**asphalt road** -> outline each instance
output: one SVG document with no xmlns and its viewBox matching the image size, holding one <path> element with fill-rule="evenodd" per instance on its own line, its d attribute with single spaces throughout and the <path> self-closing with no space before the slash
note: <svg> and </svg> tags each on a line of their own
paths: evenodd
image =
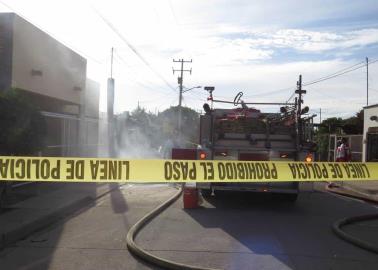
<svg viewBox="0 0 378 270">
<path fill-rule="evenodd" d="M 207 200 L 200 209 L 183 210 L 181 199 L 154 220 L 139 235 L 136 242 L 153 253 L 168 259 L 200 266 L 229 269 L 377 269 L 378 256 L 353 246 L 336 237 L 331 230 L 332 223 L 341 217 L 378 212 L 376 207 L 359 201 L 320 192 L 308 192 L 302 194 L 295 204 L 274 200 L 268 195 L 242 194 L 230 194 Z M 136 259 L 127 251 L 125 239 L 128 228 L 155 206 L 175 193 L 176 189 L 162 185 L 133 185 L 123 187 L 98 200 L 95 204 L 58 223 L 51 226 L 0 252 L 0 269 L 157 269 Z M 378 221 L 349 226 L 346 230 L 378 245 Z"/>
</svg>

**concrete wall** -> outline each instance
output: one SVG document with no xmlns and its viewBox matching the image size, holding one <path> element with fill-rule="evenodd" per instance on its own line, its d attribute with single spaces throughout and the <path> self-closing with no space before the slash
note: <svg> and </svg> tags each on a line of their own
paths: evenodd
<svg viewBox="0 0 378 270">
<path fill-rule="evenodd" d="M 13 24 L 13 29 L 12 80 L 12 86 L 18 88 L 76 104 L 81 104 L 81 91 L 85 91 L 86 77 L 86 59 L 82 57 L 33 25 L 16 15 L 14 15 Z"/>
<path fill-rule="evenodd" d="M 13 23 L 14 13 L 4 13 L 0 15 L 0 91 L 8 90 L 11 86 L 12 57 Z"/>
<path fill-rule="evenodd" d="M 374 127 L 378 127 L 378 122 L 376 121 L 370 120 L 370 117 L 373 116 L 378 116 L 378 105 L 371 105 L 373 106 L 365 107 L 364 110 L 364 123 L 363 142 L 363 162 L 367 161 L 366 160 L 366 156 L 367 138 L 367 133 L 369 128 Z"/>
<path fill-rule="evenodd" d="M 48 156 L 96 156 L 98 147 L 99 113 L 99 100 L 100 88 L 99 84 L 92 80 L 86 80 L 86 59 L 82 57 L 30 23 L 13 13 L 0 13 L 0 91 L 8 89 L 12 87 L 21 89 L 25 96 L 42 111 L 47 123 L 46 149 L 41 154 Z"/>
</svg>

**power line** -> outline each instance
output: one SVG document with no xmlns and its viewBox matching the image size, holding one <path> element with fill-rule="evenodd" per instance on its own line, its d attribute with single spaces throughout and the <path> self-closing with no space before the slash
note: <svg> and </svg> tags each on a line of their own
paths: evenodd
<svg viewBox="0 0 378 270">
<path fill-rule="evenodd" d="M 365 66 L 366 65 L 362 65 L 362 66 L 357 67 L 353 69 L 348 70 L 325 78 L 313 81 L 314 82 L 304 84 L 304 86 L 307 86 L 322 82 L 328 80 L 332 79 L 336 77 L 338 77 L 345 74 L 356 70 L 361 68 Z"/>
<path fill-rule="evenodd" d="M 172 95 L 169 93 L 166 94 L 161 96 L 153 99 L 147 100 L 141 100 L 140 103 L 150 103 L 164 99 L 165 100 L 167 99 L 165 98 Z"/>
<path fill-rule="evenodd" d="M 353 65 L 346 68 L 344 68 L 336 72 L 330 74 L 326 76 L 321 77 L 306 83 L 304 83 L 304 85 L 309 84 L 316 81 L 327 78 L 329 77 L 337 74 L 344 71 L 359 65 L 364 64 L 364 62 L 362 61 L 358 63 Z"/>
<path fill-rule="evenodd" d="M 179 25 L 176 15 L 174 11 L 174 10 L 171 0 L 168 0 L 169 6 L 173 17 L 176 24 L 177 25 Z"/>
<path fill-rule="evenodd" d="M 289 87 L 285 88 L 277 90 L 265 92 L 262 92 L 258 94 L 250 95 L 244 97 L 246 98 L 255 97 L 259 96 L 263 94 L 264 95 L 268 95 L 284 92 L 284 91 L 293 89 L 293 87 Z"/>
<path fill-rule="evenodd" d="M 160 91 L 147 84 L 143 83 L 139 81 L 137 81 L 137 75 L 132 69 L 132 68 L 122 56 L 115 50 L 114 50 L 115 52 L 116 60 L 119 60 L 120 62 L 120 64 L 122 64 L 126 67 L 130 69 L 130 71 L 134 77 L 136 79 L 131 79 L 137 84 L 138 84 L 143 87 L 148 88 L 152 90 L 157 91 L 164 94 L 168 93 L 165 91 Z M 171 93 L 170 91 L 169 93 Z"/>
<path fill-rule="evenodd" d="M 365 67 L 367 65 L 363 62 L 362 66 L 361 63 L 357 64 L 354 65 L 350 67 L 349 68 L 349 69 L 342 69 L 346 71 L 341 72 L 340 70 L 338 73 L 333 73 L 332 75 L 326 76 L 302 85 L 307 86 L 322 82 L 327 80 L 335 78 L 339 76 L 343 75 L 361 68 Z M 371 61 L 368 63 L 371 64 L 376 63 L 378 60 L 377 58 L 377 60 Z M 358 66 L 354 68 L 350 69 L 352 67 L 354 67 L 353 66 Z M 361 65 L 359 66 L 356 65 Z"/>
<path fill-rule="evenodd" d="M 286 103 L 290 102 L 295 95 L 295 91 L 288 99 L 285 103 Z"/>
<path fill-rule="evenodd" d="M 176 91 L 174 87 L 158 72 L 154 69 L 151 65 L 138 51 L 135 46 L 132 45 L 118 30 L 115 26 L 100 13 L 97 9 L 92 6 L 92 8 L 95 12 L 105 23 L 127 46 L 132 50 L 147 67 L 158 77 L 170 88 L 174 91 Z"/>
</svg>

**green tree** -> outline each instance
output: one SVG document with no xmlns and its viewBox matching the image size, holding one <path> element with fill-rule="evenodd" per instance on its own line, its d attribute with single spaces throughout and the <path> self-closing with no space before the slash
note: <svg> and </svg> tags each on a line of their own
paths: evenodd
<svg viewBox="0 0 378 270">
<path fill-rule="evenodd" d="M 355 116 L 348 118 L 343 120 L 343 124 L 342 128 L 345 134 L 361 134 L 363 133 L 363 129 L 364 113 L 362 109 L 361 111 L 357 112 Z"/>
<path fill-rule="evenodd" d="M 343 124 L 343 120 L 342 118 L 334 117 L 330 117 L 332 118 L 325 119 L 321 124 L 318 131 L 321 134 L 326 134 L 326 133 L 330 134 L 337 133 L 341 133 L 342 128 Z"/>
<path fill-rule="evenodd" d="M 191 108 L 186 107 L 182 107 L 182 136 L 186 147 L 193 147 L 194 144 L 198 143 L 199 131 L 199 114 Z M 177 127 L 178 123 L 178 113 L 179 109 L 177 105 L 164 111 L 158 115 L 158 120 L 162 128 L 163 136 L 173 140 L 177 139 L 178 133 Z"/>
<path fill-rule="evenodd" d="M 40 113 L 37 108 L 33 106 L 21 91 L 16 89 L 11 89 L 11 90 L 0 92 L 0 125 L 1 129 L 0 136 L 0 155 L 26 156 L 34 154 L 42 149 L 44 145 L 44 139 L 46 132 L 46 125 L 43 117 Z M 6 193 L 12 182 L 0 182 L 0 206 L 1 208 L 2 198 Z"/>
<path fill-rule="evenodd" d="M 130 113 L 123 113 L 117 116 L 117 133 L 116 133 L 119 152 L 121 156 L 126 155 L 138 157 L 146 157 L 150 158 L 156 156 L 158 153 L 158 149 L 164 147 L 168 141 L 176 142 L 178 135 L 177 131 L 178 117 L 178 107 L 170 107 L 157 115 L 146 111 L 144 108 L 138 107 Z M 186 107 L 182 107 L 182 122 L 183 140 L 185 144 L 180 146 L 189 147 L 194 147 L 194 144 L 198 142 L 199 130 L 199 114 L 195 111 Z"/>
<path fill-rule="evenodd" d="M 0 139 L 0 155 L 31 155 L 43 149 L 46 132 L 46 125 L 43 117 L 38 110 L 26 97 L 20 90 L 12 89 L 11 90 L 5 91 L 0 94 L 0 124 L 1 128 Z"/>
</svg>

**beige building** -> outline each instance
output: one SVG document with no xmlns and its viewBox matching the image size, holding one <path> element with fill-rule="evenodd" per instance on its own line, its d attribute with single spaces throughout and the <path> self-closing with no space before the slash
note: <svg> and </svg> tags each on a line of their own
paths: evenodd
<svg viewBox="0 0 378 270">
<path fill-rule="evenodd" d="M 97 144 L 99 108 L 99 86 L 96 82 L 87 79 L 86 74 L 87 60 L 81 56 L 24 19 L 13 13 L 0 13 L 0 91 L 12 88 L 17 88 L 24 92 L 33 103 L 39 107 L 46 119 L 48 127 L 48 135 L 46 139 L 47 148 L 42 155 L 64 156 L 93 155 L 94 151 L 88 149 L 89 145 Z"/>
<path fill-rule="evenodd" d="M 364 121 L 363 144 L 363 162 L 368 161 L 367 162 L 371 161 L 376 162 L 378 161 L 378 104 L 364 107 Z"/>
</svg>

